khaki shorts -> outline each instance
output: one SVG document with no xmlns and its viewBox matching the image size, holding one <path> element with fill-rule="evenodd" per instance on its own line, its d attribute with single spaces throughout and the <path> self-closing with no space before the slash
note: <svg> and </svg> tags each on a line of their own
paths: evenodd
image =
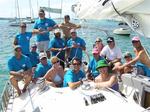
<svg viewBox="0 0 150 112">
<path fill-rule="evenodd" d="M 16 76 L 10 75 L 10 79 L 14 78 L 18 81 L 20 81 L 24 79 L 24 77 L 22 76 Z"/>
<path fill-rule="evenodd" d="M 40 41 L 42 42 L 37 42 L 37 47 L 39 52 L 44 51 L 48 51 L 49 43 L 49 41 Z"/>
</svg>

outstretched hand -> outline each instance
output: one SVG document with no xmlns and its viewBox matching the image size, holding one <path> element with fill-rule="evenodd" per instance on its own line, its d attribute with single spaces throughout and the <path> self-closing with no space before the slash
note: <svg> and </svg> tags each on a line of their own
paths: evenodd
<svg viewBox="0 0 150 112">
<path fill-rule="evenodd" d="M 123 69 L 123 66 L 118 66 L 116 67 L 115 67 L 111 70 L 119 71 Z"/>
</svg>

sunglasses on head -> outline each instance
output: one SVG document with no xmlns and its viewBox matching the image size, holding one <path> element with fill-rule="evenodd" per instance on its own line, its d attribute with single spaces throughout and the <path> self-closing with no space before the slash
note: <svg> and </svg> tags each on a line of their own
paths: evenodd
<svg viewBox="0 0 150 112">
<path fill-rule="evenodd" d="M 54 64 L 59 63 L 59 60 L 53 63 Z"/>
</svg>

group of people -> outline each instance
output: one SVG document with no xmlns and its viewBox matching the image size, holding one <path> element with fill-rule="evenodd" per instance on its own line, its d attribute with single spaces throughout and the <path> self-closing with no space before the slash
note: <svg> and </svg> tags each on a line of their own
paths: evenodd
<svg viewBox="0 0 150 112">
<path fill-rule="evenodd" d="M 131 53 L 127 52 L 124 57 L 127 63 L 122 64 L 121 60 L 122 56 L 121 49 L 116 46 L 115 41 L 113 37 L 107 37 L 107 45 L 104 46 L 101 39 L 97 38 L 93 47 L 92 53 L 93 55 L 88 65 L 87 71 L 85 72 L 81 69 L 82 63 L 82 53 L 86 48 L 86 43 L 83 38 L 80 38 L 77 34 L 76 29 L 82 26 L 71 23 L 69 15 L 64 15 L 64 23 L 58 24 L 53 20 L 45 17 L 45 13 L 43 9 L 40 9 L 38 15 L 39 13 L 39 19 L 36 21 L 32 32 L 26 32 L 26 26 L 25 22 L 20 24 L 20 32 L 16 36 L 13 43 L 14 47 L 14 55 L 8 61 L 8 65 L 10 77 L 10 81 L 14 88 L 16 89 L 19 96 L 26 91 L 28 86 L 31 81 L 35 83 L 39 79 L 37 78 L 44 77 L 45 81 L 55 87 L 70 87 L 71 89 L 75 89 L 83 83 L 83 79 L 85 78 L 89 80 L 94 82 L 94 87 L 97 88 L 106 87 L 110 87 L 118 91 L 119 87 L 118 86 L 117 73 L 128 73 L 132 72 L 133 65 L 137 62 L 137 66 L 142 66 L 144 70 L 146 76 L 150 76 L 150 59 L 147 52 L 142 45 L 140 41 L 139 37 L 133 37 L 132 42 L 136 56 L 133 60 Z M 36 43 L 30 46 L 30 40 L 34 34 L 37 36 Z M 24 78 L 25 84 L 22 90 L 19 87 L 18 82 Z M 66 59 L 73 66 L 66 71 L 65 72 L 66 63 Z M 54 37 L 50 39 L 50 31 L 54 31 Z M 63 33 L 62 36 L 61 29 Z M 38 48 L 38 53 L 36 52 Z"/>
</svg>

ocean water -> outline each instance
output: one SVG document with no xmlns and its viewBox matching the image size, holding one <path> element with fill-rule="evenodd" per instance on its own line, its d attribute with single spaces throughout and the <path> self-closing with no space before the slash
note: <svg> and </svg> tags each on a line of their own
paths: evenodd
<svg viewBox="0 0 150 112">
<path fill-rule="evenodd" d="M 78 34 L 81 38 L 82 36 L 86 42 L 87 46 L 86 44 L 88 54 L 91 55 L 92 47 L 94 43 L 96 38 L 99 37 L 102 39 L 104 44 L 106 45 L 106 38 L 109 36 L 113 36 L 115 39 L 117 46 L 119 46 L 121 49 L 123 53 L 127 51 L 129 51 L 134 54 L 133 52 L 133 48 L 131 43 L 131 39 L 134 35 L 138 35 L 137 34 L 133 32 L 130 36 L 122 36 L 113 34 L 112 32 L 114 29 L 119 27 L 118 24 L 118 22 L 110 20 L 102 20 L 104 21 L 93 20 L 87 21 L 71 20 L 75 23 L 81 24 L 82 26 L 82 27 L 79 31 L 78 29 Z M 8 20 L 0 20 L 0 96 L 6 82 L 8 81 L 9 77 L 7 66 L 7 62 L 9 57 L 13 55 L 13 49 L 12 44 L 15 36 L 18 31 L 19 33 L 19 28 L 17 27 L 10 27 L 8 23 Z M 141 36 L 141 41 L 144 47 L 148 49 L 148 51 L 150 51 L 149 47 L 150 41 L 150 39 L 142 37 Z M 32 24 L 29 24 L 27 28 L 27 31 L 31 31 L 33 26 Z M 31 40 L 31 44 L 35 42 L 35 38 L 34 36 Z M 53 35 L 53 33 L 51 33 L 51 38 Z M 61 22 L 56 20 L 58 24 L 59 22 Z"/>
</svg>

